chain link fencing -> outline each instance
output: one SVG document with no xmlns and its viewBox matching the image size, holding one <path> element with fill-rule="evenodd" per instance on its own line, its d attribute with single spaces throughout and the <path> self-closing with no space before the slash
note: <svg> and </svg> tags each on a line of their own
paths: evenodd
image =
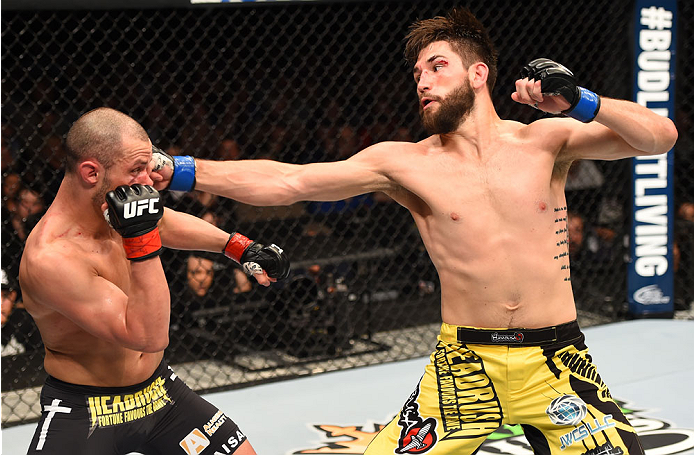
<svg viewBox="0 0 694 455">
<path fill-rule="evenodd" d="M 418 140 L 426 137 L 419 123 L 415 85 L 403 58 L 403 38 L 411 21 L 444 13 L 458 3 L 449 1 L 309 3 L 192 8 L 37 11 L 2 11 L 2 266 L 11 279 L 16 277 L 25 237 L 54 197 L 62 177 L 63 139 L 71 123 L 89 109 L 105 105 L 128 113 L 145 127 L 153 142 L 170 153 L 217 160 L 267 158 L 296 163 L 343 159 L 370 144 L 385 140 Z M 166 204 L 257 240 L 281 245 L 292 260 L 292 277 L 267 289 L 257 285 L 222 255 L 168 250 L 161 256 L 172 294 L 171 342 L 165 358 L 194 390 L 221 390 L 316 373 L 429 355 L 440 321 L 438 279 L 407 210 L 376 193 L 332 203 L 300 203 L 285 207 L 256 208 L 196 191 L 188 194 L 165 192 Z M 573 70 L 582 84 L 605 96 L 632 98 L 631 2 L 490 1 L 469 3 L 472 10 L 488 28 L 499 52 L 499 76 L 493 95 L 500 117 L 529 122 L 539 118 L 540 113 L 512 102 L 510 95 L 521 66 L 539 56 L 555 59 Z M 626 273 L 630 170 L 628 160 L 614 162 L 580 161 L 571 169 L 566 192 L 570 214 L 578 219 L 571 237 L 574 288 L 582 326 L 626 319 Z M 686 311 L 693 299 L 693 215 L 687 215 L 694 185 L 692 51 L 694 4 L 680 0 L 677 69 L 677 120 L 680 136 L 676 149 L 677 246 L 676 309 Z M 42 367 L 43 346 L 32 320 L 22 308 L 20 294 L 14 311 L 2 329 L 2 426 L 34 421 L 38 416 L 38 393 L 46 375 Z"/>
</svg>

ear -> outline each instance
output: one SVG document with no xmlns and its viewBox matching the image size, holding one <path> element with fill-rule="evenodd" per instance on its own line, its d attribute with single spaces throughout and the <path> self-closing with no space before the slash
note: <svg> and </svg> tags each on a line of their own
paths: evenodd
<svg viewBox="0 0 694 455">
<path fill-rule="evenodd" d="M 468 71 L 468 75 L 470 79 L 471 86 L 476 90 L 477 90 L 486 86 L 487 80 L 489 73 L 489 68 L 485 63 L 481 62 L 476 62 L 469 67 Z"/>
<path fill-rule="evenodd" d="M 99 181 L 101 175 L 102 177 L 104 173 L 103 165 L 102 167 L 97 161 L 93 160 L 87 160 L 78 164 L 78 174 L 84 182 L 94 187 Z"/>
</svg>

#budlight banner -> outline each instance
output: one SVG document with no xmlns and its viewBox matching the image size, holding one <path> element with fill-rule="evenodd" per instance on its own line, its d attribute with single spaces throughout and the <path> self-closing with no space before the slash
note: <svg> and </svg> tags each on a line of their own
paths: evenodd
<svg viewBox="0 0 694 455">
<path fill-rule="evenodd" d="M 672 315 L 674 306 L 674 272 L 672 268 L 673 216 L 674 207 L 673 184 L 673 151 L 661 155 L 632 158 L 632 221 L 630 241 L 631 253 L 628 274 L 628 294 L 629 312 L 634 317 L 666 317 Z M 674 119 L 675 82 L 676 0 L 636 0 L 634 19 L 634 101 L 650 109 L 657 114 Z"/>
</svg>

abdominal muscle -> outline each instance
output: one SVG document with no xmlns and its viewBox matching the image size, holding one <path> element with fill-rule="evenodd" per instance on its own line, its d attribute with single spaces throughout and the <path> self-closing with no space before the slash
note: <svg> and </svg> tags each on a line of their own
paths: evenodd
<svg viewBox="0 0 694 455">
<path fill-rule="evenodd" d="M 570 279 L 569 260 L 563 221 L 554 222 L 564 216 L 548 213 L 536 217 L 532 216 L 520 223 L 508 217 L 496 223 L 472 223 L 459 222 L 452 226 L 446 218 L 429 220 L 421 231 L 424 242 L 437 269 L 441 284 L 441 311 L 443 321 L 448 324 L 486 328 L 538 328 L 561 324 L 577 319 Z"/>
</svg>

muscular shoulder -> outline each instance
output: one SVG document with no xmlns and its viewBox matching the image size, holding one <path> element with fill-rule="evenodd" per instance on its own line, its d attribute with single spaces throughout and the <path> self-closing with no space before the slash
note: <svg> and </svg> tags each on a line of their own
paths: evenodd
<svg viewBox="0 0 694 455">
<path fill-rule="evenodd" d="M 359 152 L 347 160 L 357 163 L 361 166 L 367 167 L 373 171 L 392 179 L 402 172 L 412 169 L 412 165 L 420 158 L 425 156 L 427 151 L 427 145 L 422 142 L 417 143 L 405 142 L 388 141 L 375 144 Z"/>
<path fill-rule="evenodd" d="M 44 226 L 37 226 L 27 240 L 20 266 L 20 281 L 24 292 L 43 294 L 47 291 L 68 283 L 79 274 L 86 273 L 94 268 L 89 259 L 89 251 L 82 245 L 69 238 L 57 238 L 46 230 Z"/>
<path fill-rule="evenodd" d="M 381 142 L 368 147 L 356 154 L 353 158 L 383 162 L 387 163 L 397 161 L 404 156 L 410 156 L 425 152 L 431 138 L 428 138 L 424 140 L 416 143 L 409 142 L 389 141 Z"/>
<path fill-rule="evenodd" d="M 413 186 L 418 179 L 416 176 L 426 163 L 428 156 L 432 153 L 440 152 L 440 143 L 436 143 L 436 138 L 431 137 L 416 143 L 391 141 L 379 143 L 365 149 L 349 159 L 364 163 L 377 173 L 381 174 L 388 183 L 377 189 L 383 192 L 402 205 L 412 210 L 418 200 L 413 191 Z"/>
<path fill-rule="evenodd" d="M 528 142 L 543 150 L 551 151 L 556 157 L 564 146 L 572 130 L 577 124 L 576 120 L 564 118 L 544 118 L 526 125 L 518 122 L 512 122 L 521 125 L 516 128 L 518 138 Z"/>
</svg>

